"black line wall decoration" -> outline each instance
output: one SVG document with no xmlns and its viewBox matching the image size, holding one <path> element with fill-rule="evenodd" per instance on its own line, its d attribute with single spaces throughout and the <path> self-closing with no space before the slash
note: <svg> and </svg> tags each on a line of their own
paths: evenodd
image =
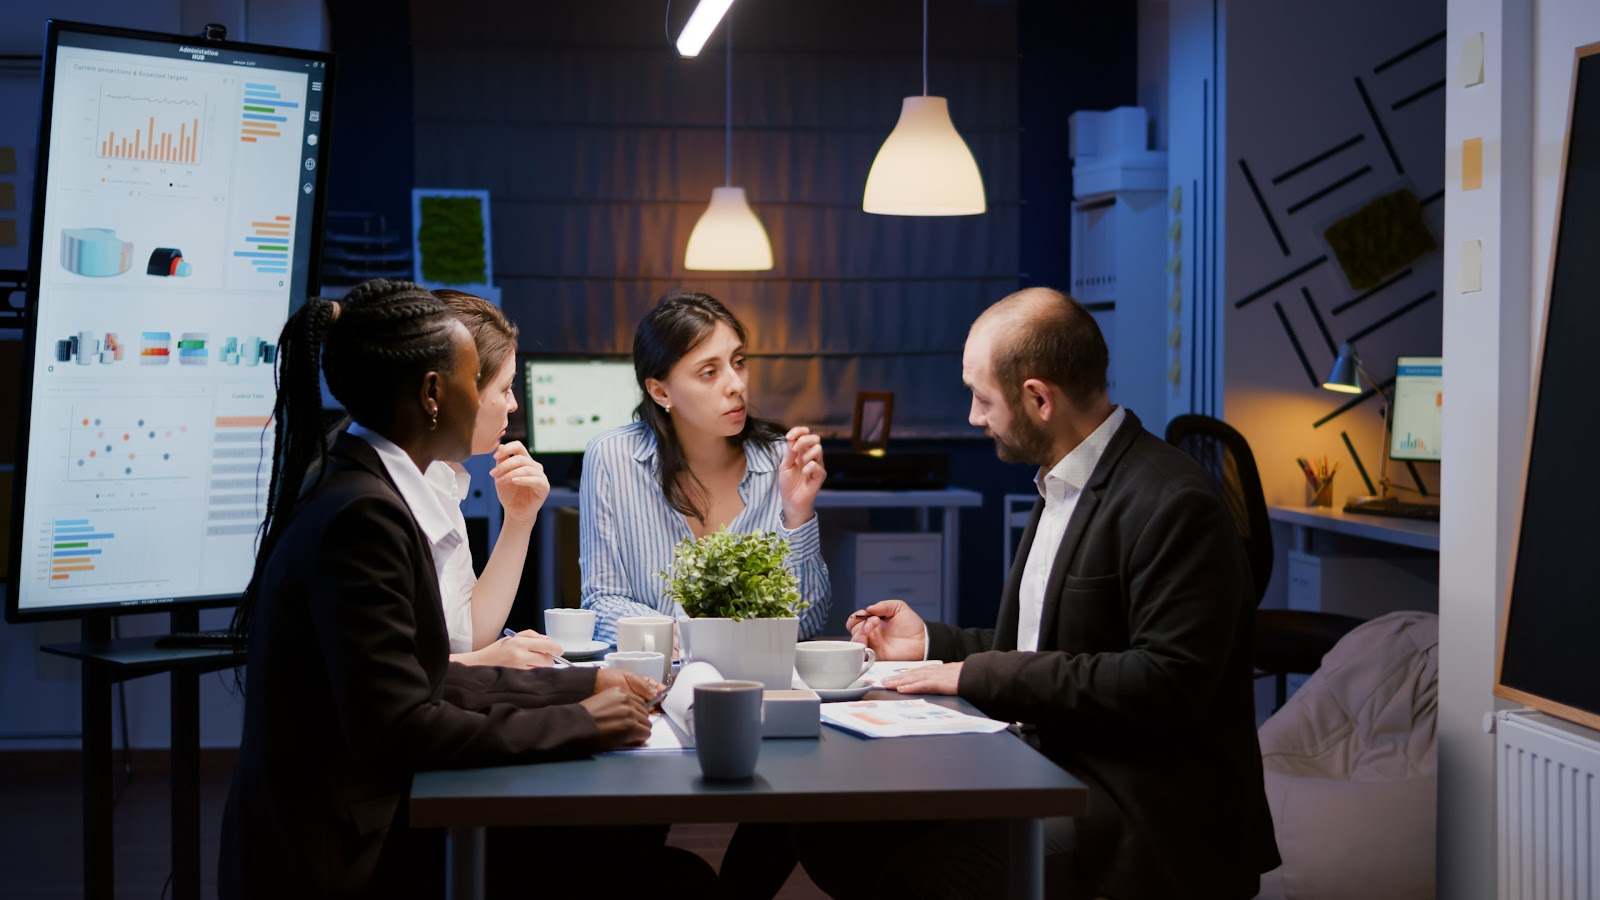
<svg viewBox="0 0 1600 900">
<path fill-rule="evenodd" d="M 1354 79 L 1356 87 L 1383 144 L 1398 174 L 1403 175 L 1405 171 L 1391 139 L 1379 116 L 1366 87 L 1361 78 L 1358 76 Z"/>
<path fill-rule="evenodd" d="M 1236 309 L 1242 308 L 1260 298 L 1302 276 L 1328 260 L 1327 255 L 1321 255 L 1240 299 L 1234 305 Z"/>
<path fill-rule="evenodd" d="M 1327 150 L 1319 153 L 1306 161 L 1298 164 L 1271 179 L 1271 184 L 1275 186 L 1332 157 L 1363 142 L 1365 138 L 1365 134 L 1359 133 L 1354 136 Z"/>
<path fill-rule="evenodd" d="M 1356 449 L 1347 432 L 1341 431 L 1340 435 L 1355 466 L 1367 489 L 1369 495 L 1378 494 L 1377 490 L 1367 472 Z"/>
<path fill-rule="evenodd" d="M 1273 307 L 1288 339 L 1305 372 L 1307 378 L 1312 387 L 1318 387 L 1320 383 L 1298 338 L 1280 302 L 1274 301 Z"/>
<path fill-rule="evenodd" d="M 1242 157 L 1239 161 L 1239 166 L 1259 209 L 1266 221 L 1276 241 L 1283 256 L 1290 256 L 1290 250 L 1274 217 L 1264 198 L 1246 161 Z"/>
<path fill-rule="evenodd" d="M 1337 316 L 1390 287 L 1410 277 L 1414 271 L 1410 268 L 1406 268 L 1374 287 L 1351 299 L 1332 307 L 1331 314 Z"/>
<path fill-rule="evenodd" d="M 1317 307 L 1308 287 L 1302 285 L 1301 292 L 1307 306 L 1328 348 L 1330 355 L 1337 356 L 1337 345 Z"/>
<path fill-rule="evenodd" d="M 1363 165 L 1358 169 L 1329 185 L 1311 194 L 1286 208 L 1286 212 L 1291 215 L 1371 172 L 1371 165 Z"/>
<path fill-rule="evenodd" d="M 1375 66 L 1373 70 L 1373 74 L 1380 74 L 1387 69 L 1444 40 L 1446 36 L 1446 31 L 1441 31 Z"/>
<path fill-rule="evenodd" d="M 1430 290 L 1424 294 L 1363 328 L 1349 335 L 1347 340 L 1353 343 L 1359 341 L 1368 336 L 1389 325 L 1394 321 L 1438 296 L 1438 291 Z"/>
</svg>

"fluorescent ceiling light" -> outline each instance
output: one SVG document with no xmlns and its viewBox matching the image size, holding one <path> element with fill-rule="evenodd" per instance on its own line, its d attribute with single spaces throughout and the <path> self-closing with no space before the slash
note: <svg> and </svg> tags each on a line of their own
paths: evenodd
<svg viewBox="0 0 1600 900">
<path fill-rule="evenodd" d="M 712 32 L 722 19 L 734 0 L 701 0 L 691 14 L 675 44 L 679 52 L 683 57 L 694 57 L 698 55 Z"/>
</svg>

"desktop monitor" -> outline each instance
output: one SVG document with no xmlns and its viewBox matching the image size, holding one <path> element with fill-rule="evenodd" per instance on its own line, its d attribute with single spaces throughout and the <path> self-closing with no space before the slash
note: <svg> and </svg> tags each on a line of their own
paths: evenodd
<svg viewBox="0 0 1600 900">
<path fill-rule="evenodd" d="M 276 342 L 291 308 L 315 290 L 333 66 L 330 54 L 53 21 L 47 23 L 19 396 L 20 406 L 6 616 L 21 621 L 234 604 L 249 581 L 270 478 Z"/>
<path fill-rule="evenodd" d="M 537 457 L 544 454 L 581 454 L 591 439 L 603 432 L 632 422 L 641 398 L 630 359 L 572 359 L 530 358 L 523 361 L 523 369 L 530 453 Z"/>
<path fill-rule="evenodd" d="M 1442 357 L 1402 356 L 1397 361 L 1390 435 L 1390 457 L 1395 460 L 1437 462 L 1441 461 Z"/>
</svg>

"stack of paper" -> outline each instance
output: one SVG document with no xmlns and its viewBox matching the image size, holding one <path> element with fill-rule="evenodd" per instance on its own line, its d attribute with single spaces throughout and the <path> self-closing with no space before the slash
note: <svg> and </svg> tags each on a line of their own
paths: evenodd
<svg viewBox="0 0 1600 900">
<path fill-rule="evenodd" d="M 824 722 L 867 737 L 903 737 L 908 736 L 998 732 L 1007 728 L 1006 723 L 964 713 L 922 700 L 892 700 L 888 701 L 855 701 L 822 705 L 821 715 Z"/>
</svg>

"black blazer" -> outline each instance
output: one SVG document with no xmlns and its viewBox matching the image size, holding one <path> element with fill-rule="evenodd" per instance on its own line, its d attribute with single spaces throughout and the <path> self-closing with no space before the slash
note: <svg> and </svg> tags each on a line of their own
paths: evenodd
<svg viewBox="0 0 1600 900">
<path fill-rule="evenodd" d="M 1250 898 L 1258 892 L 1259 874 L 1279 865 L 1254 724 L 1251 647 L 1255 595 L 1241 542 L 1208 477 L 1189 457 L 1145 431 L 1130 411 L 1085 485 L 1059 546 L 1048 578 L 1037 653 L 1016 652 L 1020 581 L 1044 504 L 1039 501 L 1010 571 L 995 630 L 966 629 L 930 622 L 930 659 L 965 660 L 958 693 L 991 717 L 1032 725 L 1035 746 L 1091 788 L 1089 815 L 1079 820 L 1073 864 L 1078 882 L 1092 894 L 1119 898 Z"/>
<path fill-rule="evenodd" d="M 244 731 L 223 822 L 218 894 L 224 898 L 406 896 L 437 894 L 432 879 L 442 871 L 443 843 L 407 829 L 406 799 L 415 770 L 515 763 L 583 755 L 597 748 L 595 722 L 577 702 L 593 693 L 594 671 L 583 669 L 519 671 L 451 664 L 434 563 L 425 538 L 370 444 L 341 434 L 323 478 L 303 499 L 270 557 L 261 584 L 249 643 Z"/>
</svg>

